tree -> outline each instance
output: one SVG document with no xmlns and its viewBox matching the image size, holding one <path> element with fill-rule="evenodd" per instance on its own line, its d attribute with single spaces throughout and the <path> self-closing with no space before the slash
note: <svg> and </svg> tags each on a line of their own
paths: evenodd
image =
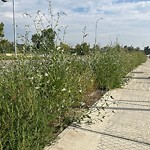
<svg viewBox="0 0 150 150">
<path fill-rule="evenodd" d="M 40 34 L 36 34 L 32 35 L 32 38 L 31 39 L 35 48 L 39 49 L 40 47 L 40 40 L 41 42 L 40 38 L 41 38 Z"/>
<path fill-rule="evenodd" d="M 4 24 L 2 23 L 0 23 L 0 52 L 4 52 L 4 45 L 6 42 L 7 41 L 3 40 L 4 34 Z"/>
<path fill-rule="evenodd" d="M 140 51 L 140 49 L 141 48 L 137 47 L 136 46 L 135 51 Z"/>
<path fill-rule="evenodd" d="M 101 49 L 99 44 L 94 45 L 96 44 L 94 44 L 92 50 L 92 52 L 100 51 Z"/>
<path fill-rule="evenodd" d="M 150 50 L 149 46 L 145 47 L 144 46 L 144 51 L 146 55 L 149 55 L 150 54 Z"/>
<path fill-rule="evenodd" d="M 132 46 L 129 46 L 125 45 L 124 48 L 125 49 L 129 51 L 133 51 L 136 49 L 131 45 Z M 138 48 L 135 50 L 139 50 L 139 48 Z"/>
<path fill-rule="evenodd" d="M 4 24 L 2 23 L 0 23 L 0 38 L 4 37 Z"/>
<path fill-rule="evenodd" d="M 57 49 L 59 50 L 60 49 L 62 51 L 67 53 L 70 52 L 71 49 L 69 45 L 65 43 L 61 42 L 60 43 L 60 44 Z"/>
<path fill-rule="evenodd" d="M 0 0 L 3 2 L 7 2 L 7 0 Z"/>
<path fill-rule="evenodd" d="M 41 31 L 41 33 L 36 34 L 32 35 L 32 38 L 31 39 L 33 43 L 33 46 L 35 50 L 39 50 L 41 52 L 48 52 L 54 49 L 55 45 L 54 41 L 56 33 L 52 28 L 47 28 L 49 29 L 45 29 Z"/>
<path fill-rule="evenodd" d="M 6 39 L 4 39 L 4 23 L 0 23 L 0 53 L 13 52 L 13 43 L 10 42 Z"/>
<path fill-rule="evenodd" d="M 90 50 L 90 45 L 85 42 L 81 44 L 77 44 L 75 47 L 75 53 L 79 55 L 84 55 L 89 54 Z"/>
</svg>

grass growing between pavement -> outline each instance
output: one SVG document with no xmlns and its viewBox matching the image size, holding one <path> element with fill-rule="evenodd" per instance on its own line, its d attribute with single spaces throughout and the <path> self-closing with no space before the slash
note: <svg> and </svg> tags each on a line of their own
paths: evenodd
<svg viewBox="0 0 150 150">
<path fill-rule="evenodd" d="M 64 129 L 68 125 L 74 121 L 76 121 L 81 117 L 82 113 L 87 107 L 89 100 L 86 99 L 86 95 L 97 89 L 109 89 L 119 87 L 124 83 L 123 77 L 135 67 L 146 61 L 146 56 L 141 52 L 129 52 L 119 46 L 109 47 L 102 51 L 86 56 L 68 56 L 60 52 L 55 52 L 50 56 L 46 55 L 37 59 L 19 59 L 8 65 L 1 63 L 0 72 L 0 145 L 0 150 L 40 150 L 54 139 L 58 133 Z"/>
</svg>

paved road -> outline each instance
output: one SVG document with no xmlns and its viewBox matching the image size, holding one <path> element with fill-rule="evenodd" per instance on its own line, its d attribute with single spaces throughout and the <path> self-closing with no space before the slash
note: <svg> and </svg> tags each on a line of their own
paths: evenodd
<svg viewBox="0 0 150 150">
<path fill-rule="evenodd" d="M 60 134 L 59 138 L 55 144 L 49 147 L 46 147 L 45 150 L 129 150 L 127 149 L 134 150 L 150 150 L 150 58 L 147 62 L 140 66 L 132 72 L 132 78 L 127 85 L 119 89 L 113 90 L 108 93 L 98 102 L 96 106 L 91 109 L 90 117 L 91 115 L 93 122 L 90 126 L 85 123 L 87 120 L 85 119 L 81 125 L 73 125 L 69 127 L 63 132 Z M 105 111 L 101 109 L 101 105 L 105 102 L 109 103 L 109 107 L 105 107 Z M 103 115 L 107 116 L 102 123 L 100 116 Z M 100 115 L 99 117 L 97 111 L 98 107 L 100 110 Z"/>
</svg>

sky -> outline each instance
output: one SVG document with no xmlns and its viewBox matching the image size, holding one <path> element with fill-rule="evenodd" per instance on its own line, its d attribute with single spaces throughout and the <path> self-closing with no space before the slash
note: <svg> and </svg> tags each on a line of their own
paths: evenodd
<svg viewBox="0 0 150 150">
<path fill-rule="evenodd" d="M 84 33 L 88 35 L 84 38 L 84 41 L 91 45 L 95 43 L 95 36 L 96 38 L 96 43 L 104 46 L 114 44 L 117 42 L 121 45 L 126 46 L 124 45 L 138 47 L 142 49 L 146 46 L 150 46 L 150 0 L 51 0 L 51 6 L 50 8 L 48 0 L 15 0 L 15 18 L 17 26 L 17 38 L 19 42 L 22 38 L 18 37 L 20 35 L 24 36 L 27 30 L 29 38 L 35 33 L 39 31 L 39 29 L 43 29 L 47 27 L 55 27 L 55 30 L 58 31 L 58 35 L 61 40 L 73 46 L 78 43 L 83 42 L 83 37 Z M 8 2 L 4 3 L 0 1 L 0 22 L 3 22 L 5 25 L 5 29 L 4 31 L 6 39 L 13 40 L 13 24 L 12 17 L 13 19 L 12 11 L 13 9 L 12 0 L 7 0 Z M 59 20 L 57 23 L 58 14 L 59 13 Z"/>
</svg>

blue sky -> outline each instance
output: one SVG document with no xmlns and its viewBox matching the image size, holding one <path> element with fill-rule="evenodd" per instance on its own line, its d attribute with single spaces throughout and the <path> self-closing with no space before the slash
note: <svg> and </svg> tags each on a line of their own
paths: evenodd
<svg viewBox="0 0 150 150">
<path fill-rule="evenodd" d="M 59 36 L 62 40 L 65 27 L 66 29 L 66 33 L 64 41 L 69 44 L 74 46 L 77 43 L 82 43 L 83 29 L 86 25 L 86 32 L 88 35 L 85 39 L 86 42 L 93 44 L 95 36 L 95 29 L 96 21 L 100 18 L 104 19 L 99 20 L 97 24 L 97 42 L 102 46 L 115 43 L 117 38 L 120 45 L 131 45 L 142 48 L 145 46 L 150 45 L 150 0 L 51 0 L 52 10 L 54 17 L 52 21 L 48 9 L 49 8 L 47 0 L 15 0 L 16 17 L 17 29 L 17 33 L 24 35 L 26 27 L 24 26 L 29 24 L 30 28 L 26 30 L 30 30 L 29 36 L 35 33 L 35 27 L 33 21 L 35 17 L 38 10 L 41 10 L 40 15 L 42 18 L 44 27 L 48 26 L 48 20 L 54 27 L 57 17 L 57 13 L 60 12 L 61 16 L 58 25 L 55 29 L 57 30 L 60 29 Z M 4 22 L 5 26 L 5 37 L 10 40 L 14 39 L 13 38 L 12 15 L 12 0 L 8 0 L 7 4 L 0 1 L 0 22 Z M 24 14 L 28 13 L 32 18 Z M 41 24 L 39 28 L 44 28 Z M 42 15 L 44 13 L 45 17 Z"/>
</svg>

